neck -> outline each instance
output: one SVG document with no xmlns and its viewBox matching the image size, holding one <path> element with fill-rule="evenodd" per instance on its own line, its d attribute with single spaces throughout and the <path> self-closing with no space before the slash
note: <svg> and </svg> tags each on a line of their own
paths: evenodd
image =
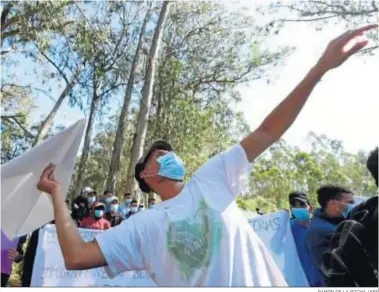
<svg viewBox="0 0 379 292">
<path fill-rule="evenodd" d="M 167 181 L 166 185 L 165 183 L 161 190 L 157 190 L 157 192 L 160 196 L 163 202 L 164 201 L 165 201 L 173 198 L 177 196 L 183 189 L 185 185 L 183 182 L 173 181 Z"/>
</svg>

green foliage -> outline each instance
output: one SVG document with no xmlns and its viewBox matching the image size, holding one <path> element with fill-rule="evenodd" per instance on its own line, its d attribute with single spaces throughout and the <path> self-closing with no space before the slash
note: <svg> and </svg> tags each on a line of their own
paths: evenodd
<svg viewBox="0 0 379 292">
<path fill-rule="evenodd" d="M 323 0 L 321 1 L 272 1 L 268 6 L 267 3 L 258 8 L 262 15 L 274 15 L 275 20 L 270 25 L 267 29 L 270 33 L 276 31 L 275 34 L 287 22 L 295 22 L 307 24 L 312 23 L 317 31 L 329 26 L 343 24 L 350 29 L 358 27 L 366 24 L 377 23 L 378 19 L 378 1 L 354 0 L 355 1 L 339 0 Z M 371 46 L 361 51 L 364 54 L 373 54 L 378 47 L 378 34 L 376 31 L 368 32 L 368 37 L 375 43 Z"/>
<path fill-rule="evenodd" d="M 319 187 L 324 184 L 334 184 L 341 185 L 350 189 L 357 195 L 373 195 L 377 194 L 377 189 L 374 181 L 366 168 L 365 163 L 367 159 L 367 153 L 362 152 L 355 154 L 348 153 L 344 150 L 342 142 L 330 139 L 324 135 L 318 136 L 311 132 L 308 137 L 312 142 L 312 149 L 309 153 L 300 150 L 287 144 L 282 140 L 275 144 L 265 153 L 254 162 L 253 172 L 250 177 L 249 184 L 249 192 L 243 196 L 248 199 L 244 204 L 251 203 L 255 208 L 258 207 L 266 212 L 278 209 L 283 209 L 288 208 L 288 194 L 293 191 L 297 190 L 307 193 L 312 204 L 317 206 L 317 196 L 316 192 Z M 264 198 L 263 202 L 260 198 Z"/>
<path fill-rule="evenodd" d="M 233 110 L 241 98 L 236 89 L 238 85 L 258 78 L 268 78 L 268 72 L 288 54 L 288 48 L 265 49 L 264 42 L 270 31 L 256 25 L 253 19 L 237 11 L 229 12 L 221 2 L 181 2 L 173 4 L 164 30 L 162 46 L 158 58 L 145 147 L 158 137 L 169 140 L 186 163 L 188 180 L 195 170 L 215 154 L 228 148 L 250 132 L 242 113 Z M 94 92 L 100 100 L 99 107 L 94 114 L 99 120 L 93 135 L 89 135 L 86 148 L 89 154 L 83 173 L 83 183 L 94 188 L 100 193 L 105 190 L 106 182 L 119 113 L 106 115 L 111 101 L 119 97 L 117 89 L 126 84 L 138 39 L 139 30 L 145 13 L 140 13 L 147 7 L 137 2 L 70 2 L 53 2 L 7 1 L 9 10 L 5 13 L 7 26 L 2 26 L 4 44 L 29 49 L 25 55 L 36 60 L 36 71 L 24 73 L 37 79 L 41 77 L 45 83 L 60 81 L 62 75 L 52 71 L 41 58 L 42 52 L 49 56 L 66 75 L 71 77 L 80 63 L 84 66 L 78 82 L 70 93 L 70 104 L 79 106 L 82 110 L 93 100 Z M 254 170 L 250 176 L 248 192 L 236 202 L 242 207 L 253 210 L 258 207 L 266 212 L 288 207 L 288 193 L 294 190 L 302 190 L 310 195 L 312 203 L 316 205 L 316 190 L 321 184 L 328 183 L 342 184 L 360 195 L 371 195 L 376 193 L 376 188 L 365 167 L 366 153 L 347 153 L 340 142 L 310 133 L 312 148 L 309 152 L 302 151 L 281 140 L 255 161 Z M 28 149 L 36 129 L 28 120 L 36 94 L 33 84 L 21 85 L 17 76 L 7 72 L 2 79 L 2 150 L 1 163 L 8 161 Z M 116 194 L 121 197 L 126 187 L 131 148 L 135 132 L 137 116 L 146 65 L 148 61 L 146 56 L 157 20 L 158 10 L 153 13 L 144 36 L 140 62 L 136 73 L 133 94 L 124 137 L 120 169 L 116 184 Z M 2 54 L 4 66 L 18 68 L 21 59 L 19 55 Z M 372 3 L 357 1 L 349 7 L 343 6 L 348 11 L 361 11 L 364 16 Z M 291 3 L 289 9 L 312 9 L 310 5 L 323 5 L 321 1 Z M 278 6 L 272 5 L 266 12 L 274 13 L 283 4 L 280 0 Z M 341 22 L 346 19 L 339 15 L 330 18 Z M 72 181 L 79 177 L 77 165 Z M 307 17 L 312 15 L 303 12 L 299 17 Z M 74 193 L 73 186 L 70 186 L 70 194 Z M 347 14 L 356 20 L 354 13 Z M 51 128 L 50 135 L 55 131 Z"/>
</svg>

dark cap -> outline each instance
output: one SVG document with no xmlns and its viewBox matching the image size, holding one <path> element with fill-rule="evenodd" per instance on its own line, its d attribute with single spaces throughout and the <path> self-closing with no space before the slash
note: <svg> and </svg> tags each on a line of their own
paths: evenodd
<svg viewBox="0 0 379 292">
<path fill-rule="evenodd" d="M 138 161 L 135 167 L 135 178 L 137 181 L 142 192 L 146 193 L 150 193 L 152 191 L 151 190 L 144 180 L 140 177 L 140 173 L 144 170 L 145 166 L 146 163 L 150 156 L 154 151 L 159 150 L 173 151 L 173 146 L 172 148 L 171 144 L 164 140 L 158 140 L 156 141 L 155 141 Z"/>
<path fill-rule="evenodd" d="M 289 203 L 291 204 L 292 202 L 297 200 L 298 201 L 304 202 L 304 203 L 308 204 L 309 202 L 307 195 L 304 193 L 296 191 L 297 192 L 290 193 L 289 196 Z"/>
</svg>

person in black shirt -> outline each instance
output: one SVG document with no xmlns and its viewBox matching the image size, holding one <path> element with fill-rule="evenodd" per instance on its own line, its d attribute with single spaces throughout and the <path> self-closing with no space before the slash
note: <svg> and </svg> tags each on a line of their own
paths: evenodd
<svg viewBox="0 0 379 292">
<path fill-rule="evenodd" d="M 22 269 L 21 284 L 22 287 L 30 287 L 31 283 L 32 275 L 36 252 L 38 246 L 39 228 L 32 232 L 32 233 L 29 239 L 25 252 Z M 49 223 L 50 224 L 55 224 L 54 220 Z"/>
<path fill-rule="evenodd" d="M 89 198 L 96 196 L 96 192 L 91 188 L 89 187 L 85 187 L 87 188 L 84 188 L 80 196 L 76 197 L 73 201 L 71 210 L 72 212 L 71 214 L 74 221 L 76 222 L 77 226 L 80 226 L 81 221 L 86 217 L 89 215 L 90 209 L 89 204 Z"/>
</svg>

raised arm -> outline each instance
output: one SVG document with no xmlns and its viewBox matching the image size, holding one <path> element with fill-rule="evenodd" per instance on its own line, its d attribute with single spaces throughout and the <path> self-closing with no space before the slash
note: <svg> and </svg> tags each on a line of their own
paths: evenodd
<svg viewBox="0 0 379 292">
<path fill-rule="evenodd" d="M 283 135 L 293 123 L 303 107 L 315 86 L 324 74 L 330 70 L 339 66 L 351 56 L 367 45 L 368 40 L 356 40 L 356 43 L 348 49 L 346 49 L 348 43 L 358 37 L 363 35 L 365 31 L 373 29 L 378 25 L 369 25 L 358 29 L 347 31 L 347 32 L 330 42 L 322 56 L 317 63 L 309 72 L 306 76 L 290 94 L 269 114 L 258 128 L 240 142 L 245 151 L 250 162 L 252 161 L 267 149 Z"/>
<path fill-rule="evenodd" d="M 71 217 L 64 199 L 61 195 L 60 190 L 60 185 L 53 175 L 55 169 L 54 165 L 51 164 L 46 167 L 42 174 L 39 182 L 37 186 L 39 190 L 51 195 L 54 209 L 55 222 L 56 226 L 58 240 L 62 251 L 66 269 L 71 270 L 88 269 L 107 265 L 105 259 L 96 241 L 88 242 L 84 242 L 80 236 L 76 226 Z"/>
</svg>

